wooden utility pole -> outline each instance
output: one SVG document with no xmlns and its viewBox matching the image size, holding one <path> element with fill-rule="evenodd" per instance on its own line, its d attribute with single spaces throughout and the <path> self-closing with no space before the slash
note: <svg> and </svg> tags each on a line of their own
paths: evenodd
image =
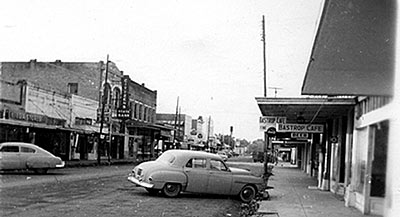
<svg viewBox="0 0 400 217">
<path fill-rule="evenodd" d="M 211 116 L 210 115 L 208 121 L 207 136 L 207 149 L 210 149 L 210 126 L 211 122 L 210 124 L 211 120 Z"/>
<path fill-rule="evenodd" d="M 266 64 L 266 45 L 265 28 L 265 23 L 264 16 L 263 14 L 262 23 L 262 33 L 263 49 L 263 55 L 264 77 L 264 97 L 267 97 L 267 81 Z"/>
<path fill-rule="evenodd" d="M 263 59 L 264 85 L 264 97 L 267 97 L 267 78 L 266 59 L 266 45 L 265 26 L 265 19 L 263 14 L 262 21 L 262 32 L 263 50 Z M 264 174 L 267 175 L 268 173 L 268 154 L 267 149 L 268 151 L 269 136 L 266 131 L 265 133 L 264 131 Z"/>
<path fill-rule="evenodd" d="M 106 101 L 106 95 L 105 97 L 106 91 L 106 87 L 108 76 L 108 71 L 109 55 L 107 54 L 106 68 L 105 77 L 105 81 L 103 87 L 103 94 L 102 94 L 100 99 L 102 103 L 101 104 L 101 110 L 100 125 L 100 129 L 98 141 L 97 148 L 97 161 L 99 165 L 100 163 L 100 157 L 101 159 L 100 152 L 100 145 L 102 142 L 102 132 L 103 128 L 104 116 Z"/>
<path fill-rule="evenodd" d="M 176 112 L 174 122 L 174 131 L 173 142 L 173 146 L 175 146 L 175 142 L 177 131 L 177 119 L 178 115 L 179 101 L 179 96 L 177 97 Z"/>
</svg>

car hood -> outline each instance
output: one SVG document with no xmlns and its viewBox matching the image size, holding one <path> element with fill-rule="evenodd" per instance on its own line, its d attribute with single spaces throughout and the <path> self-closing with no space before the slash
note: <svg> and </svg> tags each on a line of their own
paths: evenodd
<svg viewBox="0 0 400 217">
<path fill-rule="evenodd" d="M 231 167 L 229 168 L 233 174 L 240 175 L 251 175 L 250 171 L 243 169 Z"/>
</svg>

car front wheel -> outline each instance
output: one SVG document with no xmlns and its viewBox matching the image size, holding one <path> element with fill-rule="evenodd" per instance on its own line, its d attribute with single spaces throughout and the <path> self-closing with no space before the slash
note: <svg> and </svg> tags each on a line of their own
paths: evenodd
<svg viewBox="0 0 400 217">
<path fill-rule="evenodd" d="M 181 185 L 176 183 L 166 183 L 163 189 L 162 190 L 165 196 L 166 195 L 168 197 L 177 197 L 180 193 L 181 189 Z"/>
<path fill-rule="evenodd" d="M 255 198 L 256 194 L 256 189 L 252 186 L 248 185 L 244 187 L 243 187 L 239 194 L 240 200 L 245 203 L 249 203 L 250 202 Z"/>
</svg>

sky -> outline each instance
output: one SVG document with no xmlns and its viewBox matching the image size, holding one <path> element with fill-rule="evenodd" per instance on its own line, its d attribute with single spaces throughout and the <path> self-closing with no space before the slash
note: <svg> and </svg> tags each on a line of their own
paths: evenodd
<svg viewBox="0 0 400 217">
<path fill-rule="evenodd" d="M 214 133 L 230 134 L 230 126 L 233 126 L 233 137 L 251 141 L 263 137 L 258 121 L 261 114 L 255 98 L 264 96 L 264 88 L 262 26 L 262 16 L 265 16 L 268 97 L 293 97 L 300 96 L 302 84 L 312 47 L 322 7 L 323 0 L 160 0 L 118 0 L 114 1 L 96 0 L 24 0 L 3 1 L 0 10 L 0 61 L 28 61 L 34 58 L 38 61 L 91 62 L 106 61 L 107 55 L 125 74 L 138 83 L 144 83 L 147 88 L 157 91 L 157 113 L 175 113 L 178 96 L 181 113 L 196 118 L 200 116 L 211 117 L 214 123 Z M 278 87 L 276 95 L 273 87 Z"/>
</svg>

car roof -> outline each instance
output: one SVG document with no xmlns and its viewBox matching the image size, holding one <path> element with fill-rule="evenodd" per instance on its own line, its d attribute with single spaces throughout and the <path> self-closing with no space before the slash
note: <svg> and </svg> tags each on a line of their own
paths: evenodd
<svg viewBox="0 0 400 217">
<path fill-rule="evenodd" d="M 5 145 L 17 145 L 26 147 L 30 147 L 34 148 L 38 147 L 37 145 L 29 143 L 21 142 L 2 142 L 4 143 L 0 143 L 0 146 Z"/>
<path fill-rule="evenodd" d="M 44 153 L 52 155 L 54 154 L 52 154 L 46 150 L 36 145 L 31 143 L 19 142 L 2 142 L 4 143 L 0 143 L 0 146 L 7 145 L 17 145 L 23 147 L 28 147 L 36 150 L 40 153 Z"/>
<path fill-rule="evenodd" d="M 215 154 L 202 151 L 183 150 L 177 149 L 172 149 L 164 152 L 165 153 L 169 153 L 175 156 L 176 158 L 173 164 L 179 166 L 186 164 L 189 159 L 194 158 L 207 158 L 219 160 L 221 160 L 223 159 L 219 156 Z"/>
</svg>

